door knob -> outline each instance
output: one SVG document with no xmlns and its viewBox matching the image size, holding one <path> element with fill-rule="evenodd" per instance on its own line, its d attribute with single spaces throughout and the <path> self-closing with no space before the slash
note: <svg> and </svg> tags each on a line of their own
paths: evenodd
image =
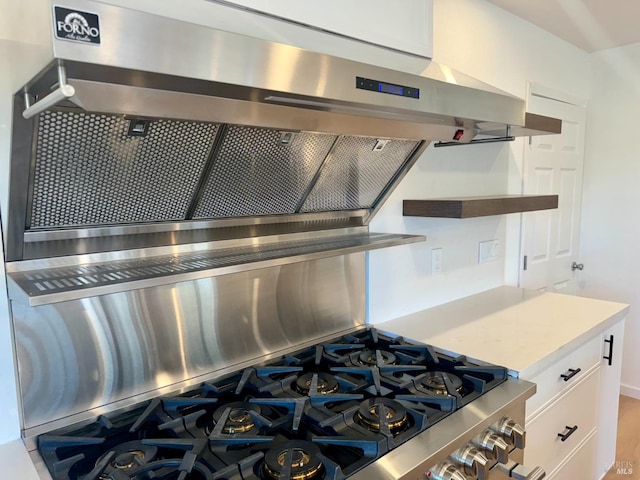
<svg viewBox="0 0 640 480">
<path fill-rule="evenodd" d="M 582 271 L 584 267 L 585 266 L 581 263 L 579 264 L 574 261 L 571 266 L 572 271 L 578 270 Z"/>
</svg>

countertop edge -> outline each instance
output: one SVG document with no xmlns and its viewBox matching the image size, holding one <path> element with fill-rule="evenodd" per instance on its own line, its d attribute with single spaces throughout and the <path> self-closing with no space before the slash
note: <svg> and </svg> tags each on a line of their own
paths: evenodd
<svg viewBox="0 0 640 480">
<path fill-rule="evenodd" d="M 629 305 L 627 305 L 622 310 L 605 319 L 599 324 L 583 332 L 567 343 L 560 348 L 544 356 L 534 363 L 525 368 L 518 371 L 514 371 L 516 377 L 521 378 L 526 380 L 531 378 L 547 368 L 561 358 L 567 353 L 585 343 L 595 335 L 601 333 L 626 317 L 629 311 Z"/>
<path fill-rule="evenodd" d="M 0 462 L 3 466 L 2 478 L 9 480 L 40 480 L 41 477 L 38 474 L 31 458 L 24 444 L 20 438 L 0 445 Z"/>
</svg>

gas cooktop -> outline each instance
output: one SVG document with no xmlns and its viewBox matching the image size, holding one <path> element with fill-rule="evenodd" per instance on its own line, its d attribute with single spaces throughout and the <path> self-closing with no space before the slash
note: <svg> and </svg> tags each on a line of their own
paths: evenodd
<svg viewBox="0 0 640 480">
<path fill-rule="evenodd" d="M 431 347 L 388 336 L 374 329 L 367 329 L 284 356 L 274 361 L 248 368 L 180 395 L 157 398 L 132 409 L 99 417 L 94 423 L 67 427 L 38 437 L 38 449 L 53 479 L 88 480 L 215 480 L 334 480 L 346 478 L 507 379 L 506 368 L 475 363 L 462 356 L 449 356 Z"/>
</svg>

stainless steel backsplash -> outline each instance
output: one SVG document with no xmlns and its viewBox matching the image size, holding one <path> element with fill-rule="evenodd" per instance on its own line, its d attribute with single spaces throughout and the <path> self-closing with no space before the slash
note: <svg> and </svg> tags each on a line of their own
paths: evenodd
<svg viewBox="0 0 640 480">
<path fill-rule="evenodd" d="M 318 338 L 351 329 L 365 323 L 365 253 L 359 253 L 162 286 L 30 308 L 14 302 L 12 306 L 25 437 L 59 426 L 89 418 L 110 409 L 128 405 L 170 389 L 178 389 L 190 383 L 219 375 L 246 361 L 255 361 L 275 352 L 295 347 Z"/>
</svg>

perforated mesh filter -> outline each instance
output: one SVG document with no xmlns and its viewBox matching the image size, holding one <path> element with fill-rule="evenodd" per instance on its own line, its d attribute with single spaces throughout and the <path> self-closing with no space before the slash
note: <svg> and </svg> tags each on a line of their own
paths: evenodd
<svg viewBox="0 0 640 480">
<path fill-rule="evenodd" d="M 218 127 L 213 124 L 166 120 L 153 120 L 149 126 L 147 135 L 143 137 L 128 137 L 129 121 L 121 116 L 60 111 L 48 111 L 40 114 L 37 137 L 31 221 L 31 227 L 53 227 L 184 219 L 191 199 L 211 149 Z"/>
<path fill-rule="evenodd" d="M 343 137 L 332 153 L 332 157 L 325 165 L 317 182 L 301 209 L 302 212 L 330 211 L 371 208 L 376 200 L 415 148 L 419 142 L 411 140 L 390 140 L 381 151 L 373 151 L 378 139 L 363 137 Z"/>
<path fill-rule="evenodd" d="M 333 135 L 316 134 L 304 132 L 296 133 L 289 144 L 284 144 L 281 140 L 282 132 L 257 128 L 230 126 L 226 133 L 219 153 L 204 187 L 203 193 L 195 211 L 194 218 L 206 218 L 295 213 L 310 183 L 336 139 Z"/>
</svg>

